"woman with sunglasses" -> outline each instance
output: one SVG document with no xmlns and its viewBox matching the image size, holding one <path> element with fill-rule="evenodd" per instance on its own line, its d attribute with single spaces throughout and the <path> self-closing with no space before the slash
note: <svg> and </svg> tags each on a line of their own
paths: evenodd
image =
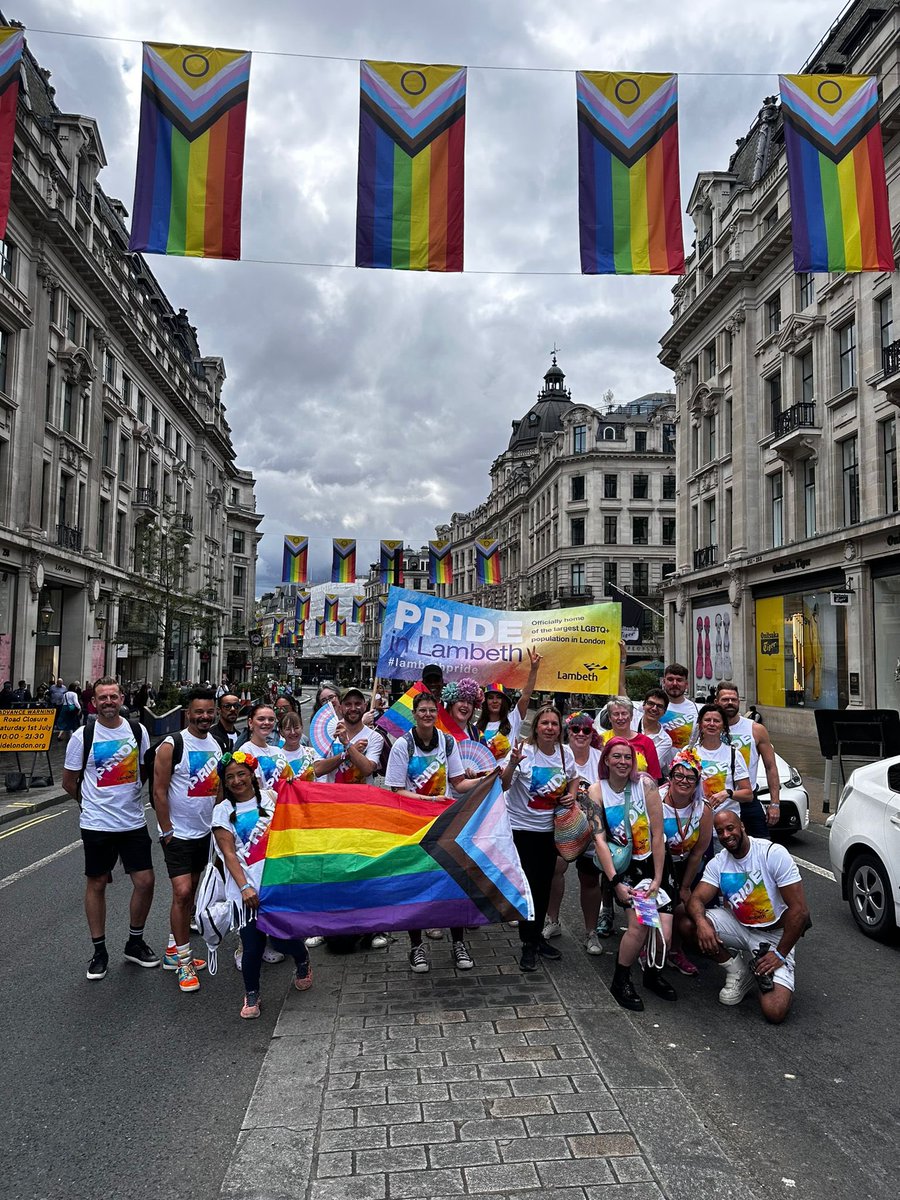
<svg viewBox="0 0 900 1200">
<path fill-rule="evenodd" d="M 668 782 L 660 788 L 665 836 L 678 894 L 676 914 L 686 909 L 695 882 L 699 877 L 713 834 L 713 814 L 709 801 L 704 799 L 700 788 L 701 762 L 695 750 L 689 748 L 679 752 L 672 761 Z M 668 962 L 685 976 L 694 977 L 700 973 L 682 949 L 675 924 Z"/>
<path fill-rule="evenodd" d="M 637 770 L 633 745 L 626 739 L 614 737 L 602 749 L 599 769 L 600 779 L 590 790 L 589 795 L 596 805 L 602 806 L 603 830 L 595 835 L 595 852 L 600 869 L 613 886 L 616 899 L 628 913 L 628 927 L 620 942 L 615 971 L 610 990 L 619 1005 L 632 1011 L 643 1011 L 644 1005 L 631 980 L 631 968 L 647 943 L 649 928 L 639 921 L 633 902 L 637 895 L 657 900 L 663 937 L 667 945 L 671 941 L 672 915 L 677 894 L 667 854 L 660 797 L 655 783 Z M 678 995 L 658 969 L 645 965 L 643 972 L 644 986 L 664 1000 L 675 1001 Z M 614 862 L 610 845 L 615 846 L 625 862 L 619 870 Z"/>
<path fill-rule="evenodd" d="M 240 935 L 242 947 L 235 960 L 243 975 L 245 994 L 240 1016 L 245 1020 L 260 1017 L 260 981 L 261 965 L 267 952 L 267 936 L 257 929 L 256 921 L 269 826 L 274 812 L 276 796 L 270 789 L 261 790 L 257 778 L 258 763 L 250 751 L 239 750 L 223 756 L 218 765 L 223 798 L 213 811 L 212 828 L 218 854 L 225 866 L 226 897 L 240 915 Z M 272 939 L 272 946 L 266 961 L 281 961 L 285 954 L 291 954 L 295 962 L 294 986 L 300 991 L 308 990 L 312 983 L 312 973 L 306 948 L 302 939 Z"/>
<path fill-rule="evenodd" d="M 562 715 L 553 705 L 543 705 L 535 714 L 531 736 L 524 742 L 517 738 L 501 775 L 515 844 L 524 873 L 531 888 L 535 912 L 533 921 L 519 920 L 518 929 L 522 947 L 520 967 L 523 972 L 536 971 L 538 954 L 550 959 L 561 959 L 561 953 L 542 935 L 557 858 L 554 834 L 554 811 L 559 804 L 574 804 L 577 790 L 578 770 L 571 751 L 562 744 Z"/>
<path fill-rule="evenodd" d="M 575 861 L 580 887 L 580 901 L 585 927 L 585 949 L 588 954 L 599 955 L 604 951 L 596 931 L 601 903 L 601 873 L 591 854 L 581 854 Z M 598 781 L 600 750 L 594 746 L 595 735 L 591 716 L 584 712 L 575 712 L 568 717 L 565 724 L 569 747 L 578 770 L 578 778 L 588 786 Z M 561 930 L 559 915 L 565 887 L 565 874 L 569 864 L 560 854 L 557 859 L 542 938 L 548 939 L 560 936 Z"/>
</svg>

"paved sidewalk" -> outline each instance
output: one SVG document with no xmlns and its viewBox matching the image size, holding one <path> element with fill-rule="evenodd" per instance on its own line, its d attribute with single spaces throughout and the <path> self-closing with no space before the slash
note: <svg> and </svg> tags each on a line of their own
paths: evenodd
<svg viewBox="0 0 900 1200">
<path fill-rule="evenodd" d="M 562 961 L 526 976 L 516 966 L 516 930 L 494 926 L 471 935 L 476 970 L 457 973 L 449 964 L 449 942 L 430 943 L 432 970 L 427 976 L 409 973 L 403 935 L 389 949 L 336 957 L 323 948 L 311 952 L 316 984 L 307 994 L 289 991 L 221 1191 L 222 1200 L 383 1200 L 477 1196 L 481 1200 L 515 1197 L 527 1200 L 753 1200 L 755 1195 L 655 1056 L 635 1023 L 610 997 L 595 961 L 570 949 Z"/>
<path fill-rule="evenodd" d="M 0 826 L 69 799 L 62 787 L 61 781 L 66 746 L 58 741 L 55 732 L 48 752 L 54 783 L 48 787 L 35 788 L 15 793 L 7 793 L 4 788 L 5 774 L 20 769 L 28 779 L 32 772 L 32 762 L 34 758 L 34 777 L 47 777 L 47 755 L 38 752 L 36 759 L 32 752 L 20 752 L 19 759 L 21 767 L 17 769 L 16 756 L 13 752 L 0 753 Z"/>
</svg>

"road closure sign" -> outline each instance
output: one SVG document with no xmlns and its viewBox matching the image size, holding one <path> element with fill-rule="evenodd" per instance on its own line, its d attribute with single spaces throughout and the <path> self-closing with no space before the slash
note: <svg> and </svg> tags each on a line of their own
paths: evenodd
<svg viewBox="0 0 900 1200">
<path fill-rule="evenodd" d="M 0 711 L 0 752 L 25 751 L 46 751 L 50 748 L 56 713 L 54 708 L 36 708 L 34 709 L 14 709 Z"/>
</svg>

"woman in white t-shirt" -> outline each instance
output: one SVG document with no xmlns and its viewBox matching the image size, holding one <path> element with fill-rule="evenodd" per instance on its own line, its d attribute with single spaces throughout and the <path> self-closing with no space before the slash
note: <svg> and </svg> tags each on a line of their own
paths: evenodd
<svg viewBox="0 0 900 1200">
<path fill-rule="evenodd" d="M 250 750 L 239 750 L 223 756 L 218 765 L 224 798 L 214 809 L 212 827 L 218 854 L 225 864 L 226 896 L 241 915 L 240 935 L 242 944 L 241 967 L 245 989 L 244 1003 L 239 1016 L 245 1019 L 252 1019 L 260 1016 L 260 971 L 268 936 L 257 929 L 256 921 L 269 826 L 274 812 L 276 796 L 271 790 L 261 791 L 257 779 L 258 765 Z M 312 972 L 305 944 L 302 938 L 282 939 L 271 938 L 273 945 L 280 954 L 291 954 L 296 964 L 294 985 L 298 991 L 306 991 L 312 984 Z"/>
<path fill-rule="evenodd" d="M 732 743 L 727 731 L 728 725 L 726 714 L 718 704 L 706 704 L 700 710 L 697 723 L 697 738 L 692 747 L 697 753 L 701 767 L 701 785 L 703 796 L 712 806 L 713 811 L 729 810 L 740 816 L 740 805 L 753 802 L 753 793 L 746 764 L 738 746 Z"/>
<path fill-rule="evenodd" d="M 558 806 L 575 804 L 579 772 L 571 751 L 562 744 L 562 715 L 553 705 L 544 705 L 536 712 L 531 736 L 525 742 L 517 739 L 503 769 L 502 779 L 514 840 L 524 873 L 531 888 L 535 912 L 534 921 L 520 920 L 518 927 L 522 948 L 520 967 L 525 972 L 536 971 L 538 954 L 550 959 L 561 959 L 561 953 L 542 936 L 557 858 L 554 834 L 554 812 Z"/>
<path fill-rule="evenodd" d="M 291 711 L 285 713 L 280 722 L 281 741 L 280 748 L 291 770 L 293 778 L 305 781 L 313 781 L 318 777 L 315 768 L 316 764 L 321 761 L 312 747 L 302 743 L 303 724 L 298 713 Z M 325 773 L 324 769 L 319 773 Z"/>
<path fill-rule="evenodd" d="M 533 693 L 542 656 L 528 647 L 530 668 L 528 677 L 515 706 L 502 683 L 489 683 L 484 690 L 484 701 L 477 727 L 483 740 L 488 746 L 497 762 L 503 762 L 509 754 L 513 744 L 518 737 L 521 724 L 525 717 Z"/>
<path fill-rule="evenodd" d="M 258 702 L 251 707 L 248 717 L 247 739 L 238 746 L 251 754 L 257 761 L 256 775 L 261 790 L 274 788 L 278 781 L 292 779 L 292 773 L 285 756 L 279 745 L 280 737 L 277 732 L 277 718 L 275 708 L 267 702 Z"/>
</svg>

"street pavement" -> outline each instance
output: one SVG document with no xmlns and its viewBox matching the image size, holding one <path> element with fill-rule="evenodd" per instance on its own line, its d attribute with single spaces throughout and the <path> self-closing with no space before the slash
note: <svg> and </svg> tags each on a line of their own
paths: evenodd
<svg viewBox="0 0 900 1200">
<path fill-rule="evenodd" d="M 699 981 L 669 974 L 681 997 L 676 1005 L 645 995 L 646 1012 L 626 1015 L 609 997 L 615 938 L 598 960 L 582 950 L 574 868 L 564 906 L 563 960 L 524 977 L 515 966 L 515 930 L 500 926 L 471 933 L 475 971 L 453 972 L 447 942 L 431 944 L 432 973 L 411 976 L 401 936 L 387 950 L 341 956 L 313 949 L 314 988 L 302 996 L 291 989 L 289 963 L 264 968 L 262 1018 L 240 1022 L 241 982 L 228 953 L 197 995 L 181 996 L 172 975 L 122 962 L 129 887 L 119 872 L 109 894 L 110 973 L 98 984 L 83 978 L 91 948 L 82 911 L 83 877 L 76 808 L 70 802 L 14 819 L 0 830 L 0 937 L 4 939 L 2 1029 L 8 1095 L 0 1139 L 5 1193 L 29 1200 L 98 1196 L 252 1200 L 477 1196 L 494 1197 L 733 1200 L 787 1196 L 824 1200 L 880 1200 L 895 1196 L 900 1175 L 900 1093 L 892 1048 L 900 968 L 900 951 L 860 936 L 830 874 L 825 832 L 818 824 L 790 844 L 800 863 L 815 926 L 798 947 L 798 1000 L 785 1026 L 765 1026 L 751 994 L 737 1010 L 717 1004 L 720 971 L 703 963 Z M 169 887 L 157 847 L 157 893 L 146 936 L 159 951 L 166 937 Z"/>
</svg>

